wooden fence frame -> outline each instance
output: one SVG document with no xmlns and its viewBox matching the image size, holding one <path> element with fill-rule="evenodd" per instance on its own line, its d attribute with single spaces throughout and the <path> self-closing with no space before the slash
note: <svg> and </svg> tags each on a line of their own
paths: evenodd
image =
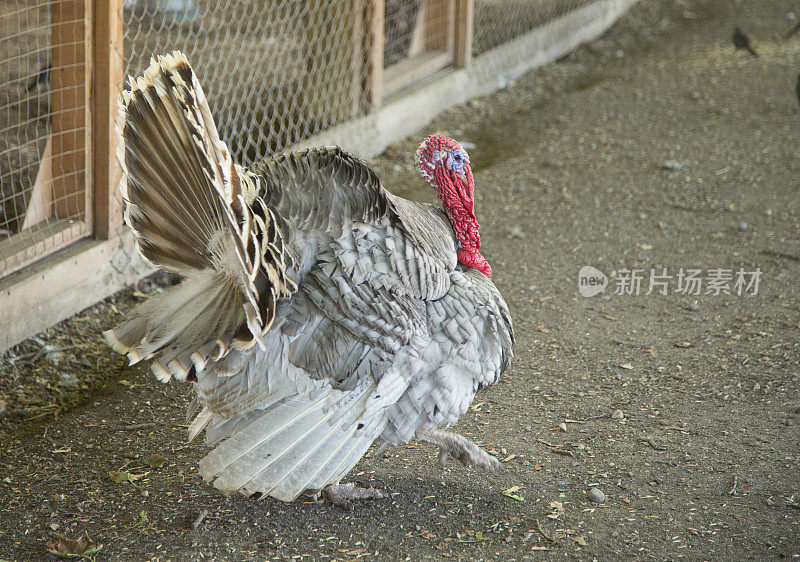
<svg viewBox="0 0 800 562">
<path fill-rule="evenodd" d="M 130 235 L 123 232 L 121 206 L 116 196 L 121 170 L 116 160 L 114 130 L 117 111 L 117 99 L 123 83 L 123 0 L 60 0 L 51 7 L 51 132 L 32 191 L 30 208 L 35 208 L 37 216 L 28 219 L 31 223 L 50 218 L 45 226 L 0 247 L 0 258 L 17 270 L 0 280 L 0 351 L 81 310 L 136 280 L 150 270 L 141 260 L 134 258 Z M 61 202 L 71 198 L 73 203 L 68 209 Z M 83 197 L 73 197 L 76 188 L 84 193 Z M 77 38 L 82 38 L 82 48 L 75 48 Z"/>
<path fill-rule="evenodd" d="M 132 238 L 121 225 L 121 206 L 116 195 L 121 171 L 116 161 L 114 124 L 117 110 L 117 98 L 123 82 L 123 0 L 62 0 L 60 6 L 82 11 L 84 18 L 80 31 L 86 39 L 84 55 L 87 71 L 82 78 L 85 111 L 65 116 L 84 121 L 86 134 L 72 141 L 81 144 L 81 158 L 72 157 L 71 165 L 85 168 L 84 180 L 90 197 L 85 200 L 79 229 L 62 232 L 60 238 L 48 237 L 52 254 L 45 258 L 42 246 L 32 263 L 0 280 L 0 351 L 107 297 L 152 271 L 135 252 Z M 473 59 L 472 52 L 474 0 L 447 0 L 448 22 L 444 58 L 441 44 L 424 35 L 417 39 L 419 52 L 409 73 L 398 72 L 398 68 L 383 69 L 385 0 L 365 0 L 364 13 L 358 16 L 364 27 L 364 63 L 367 77 L 362 87 L 368 114 L 339 125 L 301 143 L 298 147 L 336 143 L 367 158 L 427 123 L 440 110 L 496 89 L 499 75 L 510 80 L 531 69 L 561 57 L 581 43 L 599 36 L 638 0 L 597 0 Z M 40 175 L 50 173 L 46 165 L 75 152 L 52 140 Z M 420 18 L 430 17 L 430 13 L 423 9 Z M 422 0 L 424 4 L 441 0 Z"/>
</svg>

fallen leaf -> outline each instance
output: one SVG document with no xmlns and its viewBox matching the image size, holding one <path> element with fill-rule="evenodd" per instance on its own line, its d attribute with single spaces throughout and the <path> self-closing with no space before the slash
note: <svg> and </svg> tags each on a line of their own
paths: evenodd
<svg viewBox="0 0 800 562">
<path fill-rule="evenodd" d="M 133 482 L 142 478 L 145 474 L 135 474 L 125 471 L 109 471 L 109 475 L 115 483 L 119 484 L 127 482 L 133 483 Z"/>
<path fill-rule="evenodd" d="M 129 526 L 125 526 L 126 529 L 135 528 L 135 527 L 144 526 L 144 525 L 147 521 L 148 516 L 147 515 L 147 511 L 145 510 L 141 510 L 139 514 L 140 518 L 140 520 L 133 524 Z"/>
<path fill-rule="evenodd" d="M 166 461 L 166 457 L 161 454 L 156 453 L 149 456 L 145 461 L 146 464 L 151 467 L 159 467 L 163 465 Z"/>
<path fill-rule="evenodd" d="M 484 536 L 482 531 L 478 531 L 472 538 L 468 538 L 458 539 L 457 542 L 462 543 L 472 543 L 487 540 L 487 537 Z"/>
<path fill-rule="evenodd" d="M 515 493 L 521 490 L 520 486 L 513 486 L 508 489 L 501 492 L 501 494 L 517 501 L 523 502 L 525 501 L 524 497 L 518 495 Z"/>
<path fill-rule="evenodd" d="M 74 558 L 91 556 L 97 553 L 102 548 L 102 544 L 98 545 L 86 533 L 77 540 L 73 539 L 55 532 L 53 534 L 57 542 L 47 543 L 46 547 L 48 551 L 56 556 Z"/>
</svg>

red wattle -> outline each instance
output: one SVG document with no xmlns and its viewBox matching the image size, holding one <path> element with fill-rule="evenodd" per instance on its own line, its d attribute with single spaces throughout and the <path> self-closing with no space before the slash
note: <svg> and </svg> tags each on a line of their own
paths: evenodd
<svg viewBox="0 0 800 562">
<path fill-rule="evenodd" d="M 440 155 L 441 146 L 434 146 L 433 141 L 437 137 L 429 137 L 420 147 L 417 157 L 417 164 L 423 177 L 435 188 L 452 225 L 459 243 L 457 254 L 458 260 L 462 265 L 476 269 L 490 278 L 492 271 L 487 261 L 479 252 L 481 245 L 478 223 L 474 213 L 474 179 L 467 159 L 462 173 L 447 169 Z M 460 149 L 460 145 L 449 139 L 445 139 L 455 144 L 455 148 Z"/>
<path fill-rule="evenodd" d="M 467 267 L 470 267 L 479 271 L 488 277 L 491 277 L 492 273 L 491 267 L 485 259 L 479 252 L 475 251 L 469 252 L 471 251 L 460 249 L 457 253 L 459 263 Z"/>
</svg>

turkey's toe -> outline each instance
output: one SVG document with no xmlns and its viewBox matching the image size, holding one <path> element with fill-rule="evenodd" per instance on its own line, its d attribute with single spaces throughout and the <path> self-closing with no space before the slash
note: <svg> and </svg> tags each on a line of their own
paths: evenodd
<svg viewBox="0 0 800 562">
<path fill-rule="evenodd" d="M 417 438 L 436 445 L 441 449 L 439 457 L 440 461 L 443 465 L 448 455 L 452 456 L 465 465 L 471 465 L 495 471 L 501 466 L 500 461 L 463 436 L 455 433 L 438 430 L 424 430 L 417 433 Z"/>
<path fill-rule="evenodd" d="M 379 498 L 387 498 L 388 494 L 381 490 L 371 487 L 367 488 L 358 486 L 354 483 L 346 483 L 344 484 L 332 484 L 325 487 L 321 491 L 314 495 L 315 500 L 322 498 L 339 507 L 346 509 L 352 509 L 352 500 Z"/>
<path fill-rule="evenodd" d="M 473 443 L 469 443 L 473 447 L 463 450 L 461 455 L 457 457 L 464 465 L 472 465 L 494 471 L 501 467 L 500 461 Z"/>
</svg>

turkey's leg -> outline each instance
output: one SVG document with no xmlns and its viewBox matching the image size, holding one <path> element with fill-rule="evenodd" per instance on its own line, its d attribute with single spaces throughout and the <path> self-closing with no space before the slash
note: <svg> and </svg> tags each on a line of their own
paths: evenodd
<svg viewBox="0 0 800 562">
<path fill-rule="evenodd" d="M 416 434 L 416 439 L 436 445 L 440 448 L 439 460 L 444 465 L 448 455 L 455 458 L 465 465 L 473 465 L 494 471 L 501 466 L 500 461 L 486 452 L 464 436 L 450 432 L 438 430 L 419 430 Z"/>
<path fill-rule="evenodd" d="M 355 483 L 347 483 L 343 484 L 330 484 L 312 496 L 317 501 L 322 498 L 339 507 L 347 509 L 352 509 L 351 501 L 360 499 L 383 498 L 389 497 L 386 493 L 381 490 L 372 487 L 366 488 L 357 486 Z"/>
</svg>

